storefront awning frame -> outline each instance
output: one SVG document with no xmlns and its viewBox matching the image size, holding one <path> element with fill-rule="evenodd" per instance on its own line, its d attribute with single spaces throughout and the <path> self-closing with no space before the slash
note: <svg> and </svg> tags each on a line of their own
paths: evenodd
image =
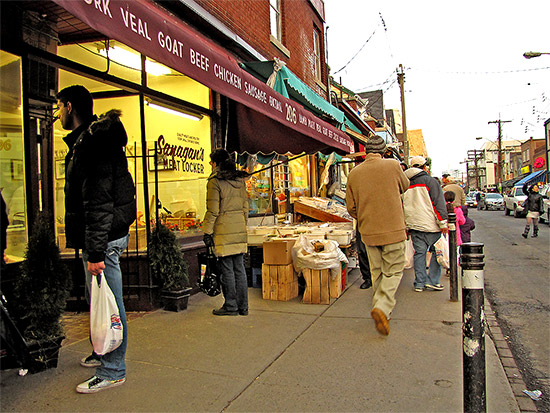
<svg viewBox="0 0 550 413">
<path fill-rule="evenodd" d="M 168 66 L 188 76 L 223 95 L 243 104 L 303 134 L 313 138 L 326 145 L 345 151 L 353 150 L 353 141 L 344 132 L 315 116 L 299 104 L 279 94 L 241 68 L 235 59 L 222 48 L 199 34 L 172 15 L 152 2 L 145 0 L 113 0 L 109 2 L 94 2 L 63 0 L 52 0 L 57 4 L 102 34 L 119 41 Z"/>
</svg>

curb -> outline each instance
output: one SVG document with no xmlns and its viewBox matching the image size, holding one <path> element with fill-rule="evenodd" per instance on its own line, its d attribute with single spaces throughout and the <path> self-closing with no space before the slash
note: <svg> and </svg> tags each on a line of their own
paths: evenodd
<svg viewBox="0 0 550 413">
<path fill-rule="evenodd" d="M 486 322 L 489 334 L 494 343 L 502 365 L 515 398 L 520 412 L 538 412 L 537 408 L 533 400 L 522 391 L 528 388 L 523 379 L 514 359 L 505 337 L 502 332 L 490 303 L 486 297 L 484 303 Z"/>
</svg>

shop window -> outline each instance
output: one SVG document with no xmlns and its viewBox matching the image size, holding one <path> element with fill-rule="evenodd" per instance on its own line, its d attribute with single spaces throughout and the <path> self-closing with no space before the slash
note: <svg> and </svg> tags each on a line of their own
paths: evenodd
<svg viewBox="0 0 550 413">
<path fill-rule="evenodd" d="M 21 58 L 0 50 L 0 88 L 2 108 L 2 115 L 0 119 L 0 188 L 2 196 L 6 202 L 9 222 L 7 229 L 7 243 L 6 254 L 7 262 L 21 261 L 24 257 L 27 241 L 26 186 L 24 171 L 24 154 L 22 117 L 21 76 Z"/>
<path fill-rule="evenodd" d="M 206 87 L 192 79 L 151 59 L 146 59 L 147 85 L 150 88 L 206 108 L 210 107 L 210 98 L 209 91 Z M 151 69 L 147 69 L 148 65 Z"/>
<path fill-rule="evenodd" d="M 210 118 L 186 112 L 180 109 L 171 108 L 147 98 L 145 109 L 145 118 L 147 142 L 147 162 L 149 178 L 149 191 L 152 219 L 156 219 L 156 212 L 155 205 L 159 206 L 159 217 L 167 221 L 180 236 L 186 236 L 195 233 L 201 229 L 201 225 L 206 209 L 206 188 L 207 178 L 211 172 L 210 161 L 211 145 Z M 155 168 L 158 179 L 158 198 L 155 198 Z M 155 167 L 155 147 L 157 158 Z"/>
<path fill-rule="evenodd" d="M 141 84 L 141 58 L 138 52 L 116 41 L 111 40 L 109 41 L 101 41 L 59 46 L 57 52 L 59 56 L 81 63 L 90 68 L 105 72 L 109 74 L 131 82 Z M 113 90 L 117 88 L 104 85 L 104 90 Z"/>
<path fill-rule="evenodd" d="M 290 174 L 290 199 L 292 203 L 301 196 L 311 196 L 310 174 L 309 169 L 309 156 L 305 156 L 292 160 L 288 163 Z"/>
</svg>

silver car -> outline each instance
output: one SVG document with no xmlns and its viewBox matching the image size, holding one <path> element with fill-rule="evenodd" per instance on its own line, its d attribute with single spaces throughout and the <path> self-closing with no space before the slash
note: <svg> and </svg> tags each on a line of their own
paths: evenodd
<svg viewBox="0 0 550 413">
<path fill-rule="evenodd" d="M 481 209 L 490 210 L 503 210 L 504 208 L 503 195 L 496 193 L 486 193 L 484 197 L 480 200 Z"/>
</svg>

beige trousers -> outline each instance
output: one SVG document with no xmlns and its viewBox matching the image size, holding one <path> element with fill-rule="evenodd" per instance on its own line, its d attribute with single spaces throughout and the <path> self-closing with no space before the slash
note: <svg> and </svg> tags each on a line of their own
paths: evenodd
<svg viewBox="0 0 550 413">
<path fill-rule="evenodd" d="M 384 312 L 389 319 L 392 311 L 396 303 L 395 298 L 395 294 L 399 286 L 403 273 L 405 262 L 405 240 L 397 243 L 381 246 L 366 246 L 368 256 L 370 265 L 373 288 L 373 293 L 372 308 L 377 308 Z"/>
</svg>

